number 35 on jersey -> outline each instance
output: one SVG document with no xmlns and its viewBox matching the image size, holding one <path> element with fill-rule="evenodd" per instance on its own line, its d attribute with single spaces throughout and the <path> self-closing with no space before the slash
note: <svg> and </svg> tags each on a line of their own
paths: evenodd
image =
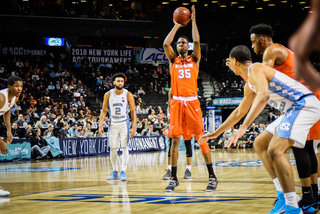
<svg viewBox="0 0 320 214">
<path fill-rule="evenodd" d="M 190 69 L 179 69 L 178 73 L 179 71 L 179 76 L 177 76 L 181 79 L 185 78 L 190 79 L 191 78 L 191 74 Z"/>
</svg>

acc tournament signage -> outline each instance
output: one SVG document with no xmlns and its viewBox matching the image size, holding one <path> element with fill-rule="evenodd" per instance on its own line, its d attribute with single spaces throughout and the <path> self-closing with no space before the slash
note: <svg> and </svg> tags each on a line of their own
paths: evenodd
<svg viewBox="0 0 320 214">
<path fill-rule="evenodd" d="M 240 104 L 243 98 L 244 97 L 227 97 L 223 98 L 217 98 L 213 99 L 213 105 L 216 106 L 223 106 L 238 105 Z"/>
<path fill-rule="evenodd" d="M 140 62 L 144 64 L 151 64 L 155 59 L 159 64 L 163 64 L 168 63 L 168 59 L 165 54 L 164 49 L 152 48 L 143 48 L 140 55 Z"/>
<path fill-rule="evenodd" d="M 6 54 L 11 52 L 14 56 L 29 56 L 27 55 L 36 56 L 45 56 L 47 53 L 47 47 L 37 47 L 19 46 L 3 46 L 2 48 L 2 52 Z"/>
<path fill-rule="evenodd" d="M 98 138 L 71 138 L 59 139 L 60 148 L 63 153 L 61 154 L 65 157 L 88 156 L 103 155 L 110 155 L 110 148 L 108 144 L 108 139 L 106 138 L 96 137 Z M 128 146 L 130 153 L 141 152 L 153 150 L 165 150 L 166 148 L 164 136 L 151 136 L 149 137 L 143 136 L 139 137 L 135 137 L 130 139 Z"/>
<path fill-rule="evenodd" d="M 31 147 L 30 140 L 28 139 L 14 139 L 12 143 L 11 144 L 7 144 L 8 152 L 8 154 L 4 155 L 0 154 L 0 161 L 11 161 L 15 159 L 31 159 Z"/>
<path fill-rule="evenodd" d="M 130 62 L 133 58 L 133 49 L 131 48 L 102 48 L 82 47 L 78 47 L 74 48 L 71 48 L 71 50 L 72 62 L 76 62 L 77 60 L 81 60 L 84 56 L 88 57 L 86 58 L 93 63 L 100 63 L 101 61 L 105 63 L 109 61 L 113 64 L 114 63 L 122 62 L 123 63 L 130 59 Z"/>
</svg>

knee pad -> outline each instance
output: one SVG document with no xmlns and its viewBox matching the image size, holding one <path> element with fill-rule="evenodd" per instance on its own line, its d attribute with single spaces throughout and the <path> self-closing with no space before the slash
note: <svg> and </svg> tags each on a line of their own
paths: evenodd
<svg viewBox="0 0 320 214">
<path fill-rule="evenodd" d="M 307 178 L 311 176 L 311 162 L 310 158 L 309 153 L 306 147 L 301 149 L 301 148 L 292 147 L 292 148 L 296 161 L 297 170 L 299 175 L 299 178 Z M 314 155 L 314 150 L 313 153 Z"/>
<path fill-rule="evenodd" d="M 171 150 L 172 142 L 172 138 L 169 138 L 169 144 L 168 157 L 171 157 Z"/>
<path fill-rule="evenodd" d="M 306 142 L 306 148 L 309 154 L 311 166 L 311 175 L 317 173 L 318 169 L 318 164 L 316 154 L 314 148 L 314 141 L 312 140 Z"/>
<path fill-rule="evenodd" d="M 186 157 L 192 157 L 192 151 L 191 140 L 185 140 L 186 153 Z"/>
</svg>

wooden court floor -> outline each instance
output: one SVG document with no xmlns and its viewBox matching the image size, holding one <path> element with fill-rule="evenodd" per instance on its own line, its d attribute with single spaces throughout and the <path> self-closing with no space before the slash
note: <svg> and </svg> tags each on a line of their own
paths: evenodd
<svg viewBox="0 0 320 214">
<path fill-rule="evenodd" d="M 217 191 L 210 193 L 205 192 L 208 180 L 207 170 L 200 151 L 195 150 L 192 162 L 192 180 L 183 179 L 186 160 L 184 151 L 179 151 L 178 176 L 181 185 L 172 193 L 165 193 L 165 188 L 169 182 L 161 179 L 165 172 L 167 161 L 167 152 L 150 152 L 130 155 L 130 162 L 127 172 L 128 182 L 105 180 L 112 170 L 109 157 L 97 157 L 51 160 L 32 162 L 0 163 L 0 185 L 11 192 L 11 196 L 0 198 L 0 214 L 53 213 L 53 214 L 76 213 L 202 213 L 246 214 L 266 213 L 271 209 L 276 195 L 276 191 L 272 182 L 261 163 L 256 153 L 252 149 L 226 150 L 212 150 L 212 159 L 214 163 L 214 169 L 219 181 Z M 297 194 L 302 194 L 295 166 L 293 166 Z M 287 155 L 294 165 L 294 158 L 292 153 L 288 151 Z"/>
</svg>

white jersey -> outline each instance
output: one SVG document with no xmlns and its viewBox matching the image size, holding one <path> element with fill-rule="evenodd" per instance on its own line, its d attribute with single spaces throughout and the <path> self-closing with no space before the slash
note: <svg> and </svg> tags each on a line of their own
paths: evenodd
<svg viewBox="0 0 320 214">
<path fill-rule="evenodd" d="M 117 95 L 115 92 L 115 89 L 111 89 L 110 92 L 109 102 L 108 104 L 110 115 L 110 122 L 120 122 L 124 121 L 129 120 L 129 116 L 128 114 L 129 112 L 127 95 L 129 90 L 123 89 L 123 93 L 121 95 Z"/>
<path fill-rule="evenodd" d="M 10 103 L 9 104 L 8 97 L 8 88 L 2 90 L 0 90 L 0 93 L 4 95 L 5 97 L 5 103 L 3 107 L 1 108 L 0 109 L 0 116 L 4 114 L 8 111 L 14 106 L 16 98 L 15 96 L 13 97 Z"/>
<path fill-rule="evenodd" d="M 286 112 L 292 105 L 300 100 L 306 96 L 314 94 L 305 86 L 299 82 L 280 72 L 274 69 L 275 70 L 275 74 L 273 78 L 269 83 L 268 85 L 270 96 L 268 103 L 269 105 L 282 112 Z M 251 85 L 248 79 L 248 86 L 255 92 L 256 92 L 254 86 Z M 250 68 L 253 64 L 248 67 L 248 78 L 249 76 L 249 70 Z"/>
</svg>

